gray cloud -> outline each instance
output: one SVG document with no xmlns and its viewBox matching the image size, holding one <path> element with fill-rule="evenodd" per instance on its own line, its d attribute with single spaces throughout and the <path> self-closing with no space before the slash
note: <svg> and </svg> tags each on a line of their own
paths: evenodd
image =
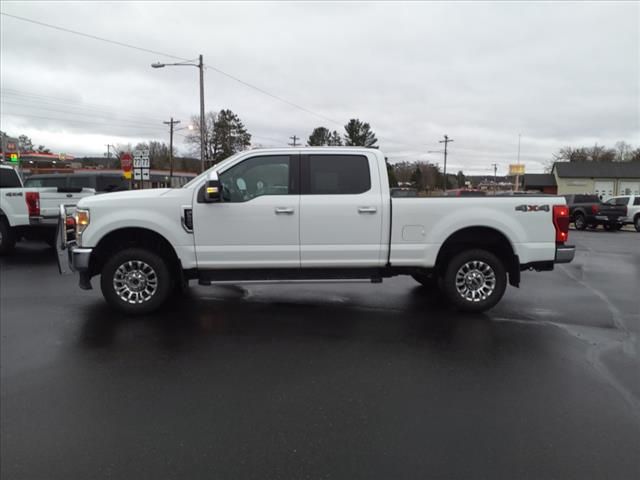
<svg viewBox="0 0 640 480">
<path fill-rule="evenodd" d="M 495 161 L 504 168 L 516 158 L 518 134 L 522 133 L 522 157 L 531 171 L 539 171 L 555 150 L 567 144 L 609 144 L 621 140 L 640 145 L 640 6 L 636 3 L 293 3 L 109 3 L 3 2 L 2 11 L 187 58 L 203 54 L 207 63 L 336 121 L 337 125 L 304 112 L 248 88 L 208 68 L 205 87 L 207 109 L 231 108 L 241 116 L 258 144 L 284 145 L 292 133 L 304 138 L 318 125 L 340 130 L 349 118 L 358 117 L 371 123 L 385 152 L 394 160 L 441 160 L 426 150 L 437 150 L 444 132 L 454 138 L 450 160 L 453 167 L 481 173 Z M 106 143 L 168 138 L 162 122 L 172 116 L 185 122 L 199 110 L 196 68 L 150 69 L 150 63 L 165 58 L 2 17 L 2 131 L 29 134 L 35 141 L 72 154 L 101 153 Z"/>
</svg>

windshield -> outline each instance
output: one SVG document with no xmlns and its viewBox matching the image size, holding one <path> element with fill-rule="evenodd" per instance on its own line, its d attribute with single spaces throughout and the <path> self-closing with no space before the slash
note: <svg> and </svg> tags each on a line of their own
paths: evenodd
<svg viewBox="0 0 640 480">
<path fill-rule="evenodd" d="M 219 170 L 223 169 L 226 165 L 234 160 L 245 152 L 239 152 L 231 156 L 216 164 L 203 172 L 181 187 L 184 188 L 189 188 L 194 185 L 199 183 L 201 180 L 205 179 L 210 171 L 215 170 L 219 171 Z"/>
</svg>

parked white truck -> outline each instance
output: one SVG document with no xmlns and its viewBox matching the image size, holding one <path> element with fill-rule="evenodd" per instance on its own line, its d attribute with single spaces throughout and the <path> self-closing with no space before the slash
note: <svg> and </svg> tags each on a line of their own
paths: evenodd
<svg viewBox="0 0 640 480">
<path fill-rule="evenodd" d="M 59 214 L 59 206 L 61 202 L 71 206 L 75 205 L 80 198 L 95 194 L 94 189 L 44 187 L 38 188 L 24 187 L 22 179 L 18 172 L 12 165 L 0 164 L 0 256 L 11 252 L 16 241 L 24 237 L 30 239 L 45 240 L 53 245 L 56 237 L 56 230 Z"/>
<path fill-rule="evenodd" d="M 126 313 L 148 313 L 160 307 L 174 289 L 181 288 L 191 279 L 201 283 L 224 282 L 362 279 L 376 283 L 396 275 L 410 275 L 424 285 L 439 285 L 452 304 L 465 311 L 483 311 L 498 303 L 508 283 L 519 286 L 521 270 L 553 270 L 554 264 L 572 261 L 575 247 L 567 245 L 569 216 L 564 198 L 553 196 L 391 198 L 384 155 L 377 149 L 339 147 L 314 148 L 254 150 L 239 153 L 218 164 L 179 189 L 159 189 L 113 193 L 81 199 L 73 217 L 60 208 L 58 255 L 61 273 L 80 272 L 80 288 L 91 289 L 91 277 L 101 275 L 101 290 L 108 303 Z"/>
</svg>

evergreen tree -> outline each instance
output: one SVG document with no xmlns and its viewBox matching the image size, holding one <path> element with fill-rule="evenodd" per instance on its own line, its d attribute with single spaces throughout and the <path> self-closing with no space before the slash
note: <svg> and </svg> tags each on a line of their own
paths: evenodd
<svg viewBox="0 0 640 480">
<path fill-rule="evenodd" d="M 365 147 L 378 148 L 375 144 L 377 143 L 377 139 L 369 124 L 365 122 L 362 122 L 358 119 L 351 119 L 345 126 L 345 145 L 350 146 L 361 146 Z"/>
<path fill-rule="evenodd" d="M 237 114 L 228 109 L 224 109 L 217 113 L 209 112 L 205 117 L 205 155 L 210 164 L 214 164 L 236 153 L 245 149 L 251 145 L 251 134 L 247 132 L 246 128 L 240 119 Z M 200 151 L 200 124 L 199 117 L 194 116 L 191 121 L 194 126 L 194 132 L 186 137 L 186 142 L 193 146 L 193 153 L 199 155 Z"/>
<path fill-rule="evenodd" d="M 330 134 L 327 145 L 330 146 L 342 146 L 343 144 L 342 139 L 339 133 L 335 130 Z"/>
<path fill-rule="evenodd" d="M 331 134 L 327 128 L 323 127 L 316 127 L 308 138 L 307 143 L 308 146 L 324 146 L 328 145 L 331 138 Z"/>
</svg>

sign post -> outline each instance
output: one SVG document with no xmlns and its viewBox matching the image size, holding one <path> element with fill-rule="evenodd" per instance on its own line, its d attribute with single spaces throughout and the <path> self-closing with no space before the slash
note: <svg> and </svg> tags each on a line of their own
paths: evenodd
<svg viewBox="0 0 640 480">
<path fill-rule="evenodd" d="M 519 179 L 520 175 L 524 175 L 525 171 L 525 164 L 521 164 L 517 163 L 519 164 L 510 164 L 509 167 L 509 173 L 510 177 L 515 175 L 515 180 L 514 191 L 518 191 L 519 189 Z"/>
<path fill-rule="evenodd" d="M 149 149 L 143 150 L 135 150 L 133 154 L 133 165 L 134 179 L 140 181 L 141 188 L 144 188 L 144 181 L 150 179 L 150 168 Z"/>
</svg>

